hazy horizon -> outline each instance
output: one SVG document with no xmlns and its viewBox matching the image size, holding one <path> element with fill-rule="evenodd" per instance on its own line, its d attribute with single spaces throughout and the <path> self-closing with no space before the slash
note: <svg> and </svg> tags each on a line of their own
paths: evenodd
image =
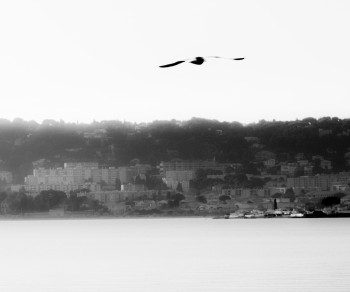
<svg viewBox="0 0 350 292">
<path fill-rule="evenodd" d="M 285 1 L 269 0 L 262 2 L 255 0 L 250 1 L 228 0 L 217 2 L 208 0 L 170 1 L 151 0 L 146 2 L 137 0 L 119 3 L 112 1 L 77 0 L 67 1 L 18 0 L 0 2 L 0 22 L 1 26 L 0 69 L 2 106 L 0 116 L 9 119 L 19 118 L 40 121 L 48 119 L 85 123 L 94 121 L 119 119 L 136 122 L 149 122 L 155 120 L 187 120 L 194 116 L 223 121 L 237 121 L 245 124 L 265 120 L 289 120 L 327 116 L 348 117 L 347 107 L 350 91 L 350 84 L 347 78 L 350 74 L 350 43 L 346 37 L 350 23 L 350 3 L 346 1 Z M 159 68 L 159 66 L 192 57 L 215 55 L 230 58 L 245 57 L 239 62 L 220 59 L 212 59 L 200 66 L 185 63 L 171 68 Z"/>
<path fill-rule="evenodd" d="M 20 120 L 26 122 L 34 122 L 38 124 L 43 124 L 44 122 L 53 121 L 58 123 L 75 124 L 87 124 L 87 125 L 95 123 L 111 122 L 118 122 L 136 124 L 150 124 L 156 122 L 161 122 L 165 121 L 166 122 L 170 121 L 183 122 L 187 122 L 194 119 L 213 121 L 217 121 L 221 123 L 239 123 L 245 126 L 252 124 L 256 124 L 262 121 L 269 122 L 288 122 L 299 121 L 310 118 L 318 120 L 324 118 L 337 118 L 341 120 L 345 120 L 350 119 L 350 117 L 345 118 L 341 118 L 337 116 L 324 116 L 316 117 L 310 116 L 298 119 L 299 118 L 287 120 L 271 119 L 270 120 L 266 119 L 262 119 L 255 121 L 247 122 L 243 122 L 235 120 L 222 120 L 213 118 L 199 117 L 194 116 L 188 119 L 181 119 L 183 120 L 173 118 L 165 119 L 157 119 L 146 121 L 140 121 L 122 120 L 117 118 L 113 119 L 104 119 L 98 120 L 94 119 L 90 121 L 83 122 L 78 120 L 74 121 L 60 119 L 60 120 L 49 118 L 40 120 L 30 119 L 24 119 L 20 117 L 16 117 L 12 119 L 8 119 L 6 118 L 0 117 L 0 121 L 5 120 L 12 123 Z"/>
</svg>

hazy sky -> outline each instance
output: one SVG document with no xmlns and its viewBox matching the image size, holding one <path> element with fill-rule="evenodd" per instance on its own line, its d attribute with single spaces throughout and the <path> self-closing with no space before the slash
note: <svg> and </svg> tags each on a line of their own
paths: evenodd
<svg viewBox="0 0 350 292">
<path fill-rule="evenodd" d="M 262 119 L 293 120 L 308 117 L 336 116 L 340 118 L 349 118 L 350 72 L 350 1 L 306 1 L 202 0 L 198 1 L 184 0 L 169 1 L 163 0 L 87 1 L 65 0 L 49 1 L 0 1 L 0 94 L 1 98 L 0 117 L 10 119 L 17 117 L 40 122 L 45 119 L 85 122 L 116 119 L 140 122 L 174 118 L 180 120 L 200 117 L 225 121 L 254 122 Z M 157 67 L 187 57 L 217 55 L 225 57 L 246 57 L 242 62 L 214 59 L 200 66 L 185 64 L 165 69 Z"/>
</svg>

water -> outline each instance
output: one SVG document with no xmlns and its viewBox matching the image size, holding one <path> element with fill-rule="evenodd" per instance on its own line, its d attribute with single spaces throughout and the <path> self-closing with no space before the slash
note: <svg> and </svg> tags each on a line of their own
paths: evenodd
<svg viewBox="0 0 350 292">
<path fill-rule="evenodd" d="M 324 219 L 282 219 L 218 220 L 199 218 L 173 219 L 129 219 L 95 220 L 0 221 L 1 238 L 0 243 L 0 291 L 61 291 L 96 291 L 100 292 L 119 291 L 171 291 L 211 292 L 232 291 L 257 291 L 262 292 L 285 291 L 350 291 L 350 218 Z"/>
</svg>

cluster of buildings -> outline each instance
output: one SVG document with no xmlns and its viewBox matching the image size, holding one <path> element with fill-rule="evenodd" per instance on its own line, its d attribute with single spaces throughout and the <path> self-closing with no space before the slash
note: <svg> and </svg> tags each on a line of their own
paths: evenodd
<svg viewBox="0 0 350 292">
<path fill-rule="evenodd" d="M 34 196 L 45 190 L 54 190 L 63 191 L 68 194 L 72 191 L 77 191 L 78 196 L 86 196 L 110 206 L 116 205 L 121 202 L 140 202 L 165 200 L 169 194 L 180 190 L 186 195 L 191 189 L 191 183 L 196 177 L 197 171 L 201 169 L 213 170 L 207 174 L 207 178 L 224 180 L 225 175 L 236 171 L 243 166 L 237 163 L 219 163 L 215 160 L 193 161 L 175 160 L 167 162 L 161 162 L 158 167 L 160 177 L 170 190 L 157 190 L 147 189 L 145 185 L 136 183 L 136 177 L 146 181 L 146 174 L 155 167 L 145 164 L 137 164 L 130 166 L 101 168 L 97 162 L 68 162 L 59 168 L 51 168 L 35 167 L 32 174 L 25 177 L 25 182 L 21 185 L 12 185 L 12 176 L 10 172 L 0 171 L 0 180 L 10 185 L 13 192 L 23 190 L 28 194 Z M 264 174 L 253 176 L 268 181 L 262 188 L 228 188 L 218 184 L 206 193 L 208 200 L 213 202 L 218 201 L 219 197 L 224 195 L 234 199 L 242 199 L 247 201 L 251 198 L 270 198 L 276 196 L 279 203 L 289 203 L 290 199 L 283 195 L 291 188 L 296 196 L 307 193 L 313 198 L 322 198 L 327 194 L 341 191 L 347 193 L 350 189 L 350 172 L 341 172 L 337 174 L 329 174 L 313 175 L 305 170 L 313 167 L 316 161 L 319 166 L 326 169 L 331 169 L 331 162 L 324 159 L 320 156 L 313 156 L 311 162 L 300 156 L 296 163 L 282 164 L 278 174 Z M 265 169 L 276 166 L 276 160 L 270 157 L 264 161 Z M 295 168 L 304 167 L 304 175 L 295 177 Z"/>
<path fill-rule="evenodd" d="M 235 170 L 242 166 L 238 163 L 219 163 L 214 160 L 198 161 L 192 161 L 176 160 L 169 162 L 161 162 L 159 166 L 160 175 L 164 178 L 164 182 L 166 183 L 169 188 L 176 190 L 177 187 L 180 183 L 182 188 L 183 192 L 188 192 L 190 188 L 190 181 L 194 179 L 196 175 L 197 170 L 202 169 L 210 169 L 214 171 L 218 171 L 222 177 L 228 167 L 229 167 L 233 170 Z"/>
<path fill-rule="evenodd" d="M 25 177 L 25 183 L 22 185 L 11 185 L 11 191 L 18 191 L 23 189 L 28 193 L 34 195 L 39 193 L 44 190 L 55 190 L 67 192 L 78 190 L 87 189 L 92 192 L 97 192 L 105 190 L 114 190 L 120 186 L 123 188 L 130 188 L 129 184 L 133 183 L 136 176 L 140 176 L 141 178 L 145 178 L 146 173 L 152 166 L 139 164 L 134 166 L 100 168 L 97 162 L 82 162 L 76 163 L 70 162 L 68 163 L 64 163 L 64 167 L 51 169 L 43 168 L 35 168 L 32 174 Z"/>
<path fill-rule="evenodd" d="M 287 177 L 287 187 L 295 189 L 297 191 L 302 189 L 312 191 L 326 191 L 330 190 L 335 191 L 345 191 L 349 190 L 350 176 L 350 172 L 342 172 L 335 174 L 330 174 L 326 175 L 324 174 L 313 176 Z"/>
<path fill-rule="evenodd" d="M 274 168 L 278 167 L 280 175 L 294 176 L 301 172 L 304 175 L 313 175 L 313 171 L 315 166 L 317 166 L 324 170 L 332 170 L 332 162 L 323 158 L 322 156 L 318 155 L 312 156 L 311 161 L 307 160 L 301 154 L 296 161 L 288 163 L 286 162 L 282 162 L 278 164 L 274 158 L 266 159 L 268 160 L 263 161 L 264 166 L 268 169 L 270 168 Z"/>
</svg>

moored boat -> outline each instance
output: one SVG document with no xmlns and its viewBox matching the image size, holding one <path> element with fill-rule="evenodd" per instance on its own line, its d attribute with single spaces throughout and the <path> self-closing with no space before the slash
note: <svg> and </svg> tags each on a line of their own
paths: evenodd
<svg viewBox="0 0 350 292">
<path fill-rule="evenodd" d="M 292 211 L 290 215 L 288 216 L 291 218 L 300 218 L 304 217 L 304 214 L 302 212 L 296 211 Z"/>
</svg>

